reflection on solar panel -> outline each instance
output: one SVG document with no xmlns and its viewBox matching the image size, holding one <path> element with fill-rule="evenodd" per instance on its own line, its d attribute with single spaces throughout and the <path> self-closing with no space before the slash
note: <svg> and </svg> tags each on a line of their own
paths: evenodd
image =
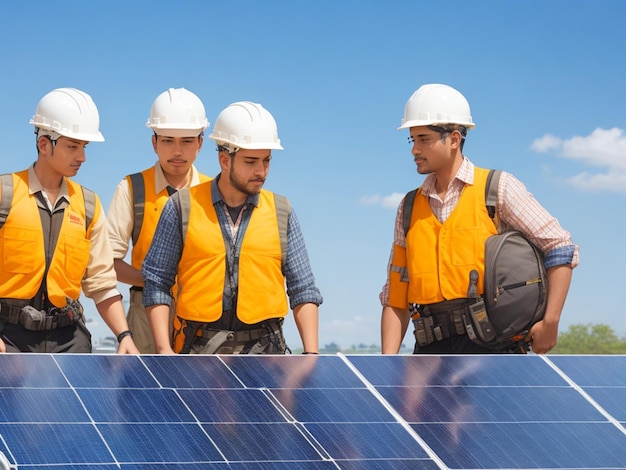
<svg viewBox="0 0 626 470">
<path fill-rule="evenodd" d="M 210 469 L 487 469 L 607 469 L 626 468 L 626 356 L 365 356 L 361 355 L 295 356 L 141 356 L 0 354 L 0 450 L 13 468 L 24 469 Z"/>
</svg>

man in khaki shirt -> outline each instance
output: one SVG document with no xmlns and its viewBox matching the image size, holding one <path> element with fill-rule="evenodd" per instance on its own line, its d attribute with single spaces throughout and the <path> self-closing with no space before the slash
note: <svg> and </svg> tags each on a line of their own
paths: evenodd
<svg viewBox="0 0 626 470">
<path fill-rule="evenodd" d="M 201 100 L 193 93 L 183 88 L 171 88 L 157 96 L 153 104 L 147 126 L 153 130 L 152 145 L 158 159 L 155 165 L 138 173 L 126 176 L 117 187 L 107 214 L 111 244 L 113 249 L 118 280 L 130 285 L 130 302 L 127 319 L 140 353 L 149 354 L 156 353 L 150 326 L 142 302 L 143 280 L 141 265 L 148 250 L 163 207 L 170 195 L 178 189 L 208 181 L 209 177 L 198 173 L 193 164 L 202 147 L 204 130 L 209 126 Z M 130 262 L 124 261 L 132 241 L 133 245 Z M 169 314 L 174 316 L 174 305 Z"/>
<path fill-rule="evenodd" d="M 83 310 L 78 300 L 81 291 L 95 302 L 98 311 L 119 341 L 119 353 L 138 353 L 129 330 L 117 285 L 106 224 L 100 201 L 96 194 L 69 179 L 76 175 L 85 159 L 85 147 L 89 141 L 104 141 L 99 129 L 99 116 L 96 106 L 88 94 L 72 88 L 59 88 L 42 97 L 30 122 L 35 126 L 38 154 L 36 162 L 27 170 L 1 176 L 0 225 L 0 244 L 4 251 L 0 259 L 0 352 L 77 353 L 91 353 L 91 336 L 85 325 Z"/>
</svg>

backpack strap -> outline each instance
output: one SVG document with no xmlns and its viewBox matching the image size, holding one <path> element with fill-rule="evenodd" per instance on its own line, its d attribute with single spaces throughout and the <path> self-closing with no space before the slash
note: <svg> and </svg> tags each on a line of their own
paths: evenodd
<svg viewBox="0 0 626 470">
<path fill-rule="evenodd" d="M 0 197 L 0 227 L 1 229 L 7 219 L 12 205 L 13 183 L 13 179 L 12 174 L 2 174 L 0 177 L 1 190 Z"/>
<path fill-rule="evenodd" d="M 416 195 L 420 188 L 416 188 L 418 189 L 413 190 L 406 194 L 403 205 L 403 223 L 404 233 L 406 237 L 410 224 L 414 202 Z"/>
<path fill-rule="evenodd" d="M 189 220 L 190 214 L 190 206 L 191 202 L 190 197 L 190 192 L 188 186 L 177 191 L 178 198 L 180 206 L 181 227 L 182 245 L 184 246 L 186 240 L 186 236 L 188 229 Z"/>
<path fill-rule="evenodd" d="M 495 221 L 497 196 L 498 192 L 498 187 L 500 176 L 502 172 L 501 170 L 490 169 L 487 179 L 485 193 L 485 201 L 488 213 L 490 218 Z"/>
<path fill-rule="evenodd" d="M 274 197 L 277 216 L 282 257 L 282 266 L 284 267 L 286 261 L 288 249 L 288 239 L 287 235 L 288 231 L 288 221 L 290 213 L 290 204 L 288 199 L 284 196 L 274 193 Z"/>
<path fill-rule="evenodd" d="M 95 192 L 87 188 L 81 186 L 82 188 L 85 207 L 86 227 L 86 232 L 90 226 L 93 221 L 95 213 L 96 200 L 96 196 Z"/>
<path fill-rule="evenodd" d="M 486 183 L 485 194 L 485 203 L 489 216 L 497 227 L 496 214 L 496 206 L 499 181 L 502 171 L 491 169 L 489 172 Z M 407 234 L 410 224 L 413 206 L 415 197 L 419 188 L 418 188 L 406 194 L 403 206 L 403 225 L 405 236 Z"/>
<path fill-rule="evenodd" d="M 274 193 L 275 204 L 278 224 L 280 241 L 282 256 L 282 265 L 284 266 L 288 249 L 288 223 L 290 212 L 290 204 L 288 198 Z M 184 245 L 188 228 L 191 202 L 189 188 L 178 189 L 178 195 L 180 207 L 181 229 L 182 241 Z"/>
<path fill-rule="evenodd" d="M 491 169 L 489 172 L 486 183 L 485 194 L 485 202 L 487 211 L 489 216 L 492 220 L 498 233 L 500 232 L 500 221 L 497 212 L 496 207 L 498 191 L 499 182 L 502 171 Z"/>
<path fill-rule="evenodd" d="M 12 205 L 13 185 L 13 181 L 12 174 L 2 174 L 0 177 L 1 190 L 0 195 L 0 229 L 4 225 L 8 217 Z M 88 230 L 92 223 L 95 216 L 96 198 L 96 193 L 93 191 L 81 185 L 85 207 L 85 214 L 86 220 L 85 229 Z"/>
<path fill-rule="evenodd" d="M 143 176 L 141 173 L 136 173 L 129 175 L 129 182 L 130 182 L 133 200 L 134 218 L 132 237 L 133 245 L 135 245 L 139 237 L 143 222 L 145 206 L 145 186 Z"/>
</svg>

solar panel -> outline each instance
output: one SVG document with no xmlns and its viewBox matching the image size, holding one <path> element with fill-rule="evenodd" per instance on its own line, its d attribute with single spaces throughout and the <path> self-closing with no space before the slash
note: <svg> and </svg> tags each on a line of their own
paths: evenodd
<svg viewBox="0 0 626 470">
<path fill-rule="evenodd" d="M 12 468 L 25 469 L 214 469 L 469 469 L 502 468 L 563 469 L 613 469 L 626 467 L 626 356 L 519 356 L 497 355 L 461 356 L 368 356 L 364 355 L 276 356 L 153 356 L 0 354 L 0 450 Z"/>
</svg>

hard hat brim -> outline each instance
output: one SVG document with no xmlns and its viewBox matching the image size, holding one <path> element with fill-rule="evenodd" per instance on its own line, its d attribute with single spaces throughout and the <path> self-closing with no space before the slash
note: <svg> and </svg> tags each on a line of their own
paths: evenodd
<svg viewBox="0 0 626 470">
<path fill-rule="evenodd" d="M 243 143 L 228 139 L 225 139 L 212 133 L 208 137 L 212 140 L 219 144 L 227 144 L 230 146 L 242 149 L 255 150 L 265 149 L 274 150 L 285 150 L 280 143 L 280 141 L 276 142 L 260 142 L 256 143 L 244 142 Z"/>
<path fill-rule="evenodd" d="M 38 128 L 44 131 L 49 131 L 56 132 L 58 135 L 77 140 L 88 142 L 104 142 L 105 140 L 103 135 L 99 130 L 96 134 L 92 133 L 77 133 L 67 132 L 64 130 L 51 129 L 50 126 L 43 126 L 34 122 L 36 128 Z M 30 124 L 33 124 L 32 120 Z"/>
<path fill-rule="evenodd" d="M 412 120 L 403 123 L 397 130 L 402 130 L 412 128 L 412 127 L 429 126 L 436 125 L 434 126 L 456 125 L 460 125 L 465 126 L 468 130 L 472 129 L 476 127 L 475 123 L 471 122 L 452 122 L 436 120 Z"/>
<path fill-rule="evenodd" d="M 177 128 L 173 129 L 159 128 L 151 128 L 155 133 L 160 136 L 173 137 L 197 137 L 204 132 L 204 128 L 187 129 Z"/>
</svg>

